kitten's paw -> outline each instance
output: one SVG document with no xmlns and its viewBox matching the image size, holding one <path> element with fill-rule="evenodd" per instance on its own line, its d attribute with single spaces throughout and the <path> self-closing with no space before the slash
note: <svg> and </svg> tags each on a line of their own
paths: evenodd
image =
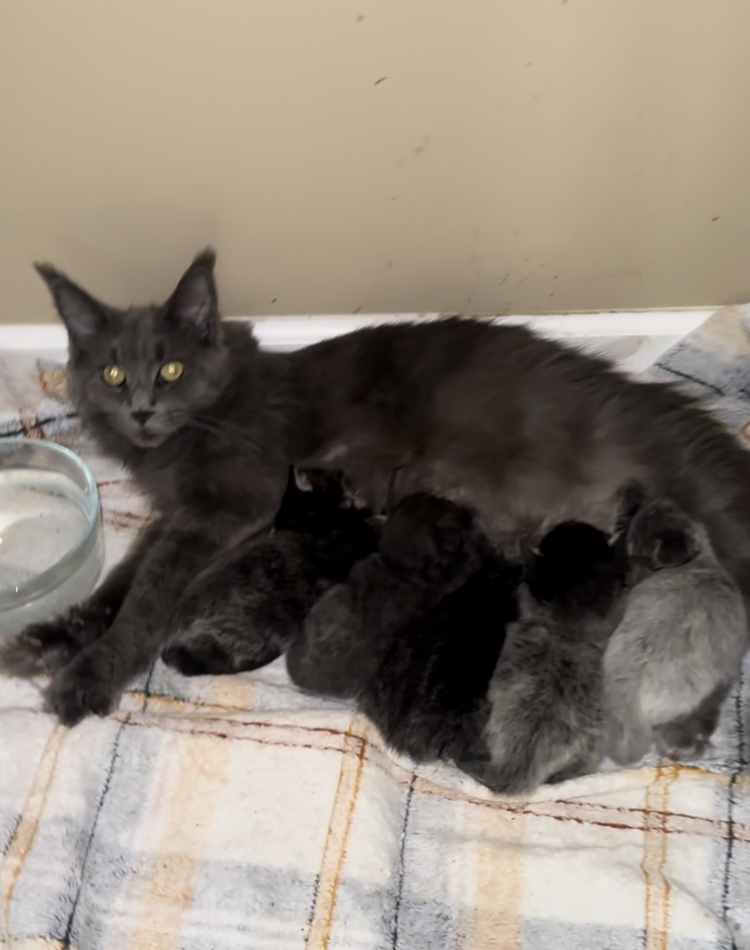
<svg viewBox="0 0 750 950">
<path fill-rule="evenodd" d="M 103 675 L 91 658 L 83 654 L 78 656 L 67 666 L 58 671 L 44 692 L 45 710 L 56 715 L 62 724 L 72 727 L 89 715 L 106 716 L 113 708 L 118 695 L 109 678 Z"/>
<path fill-rule="evenodd" d="M 700 758 L 704 753 L 709 743 L 710 736 L 704 734 L 697 730 L 691 729 L 688 725 L 680 723 L 671 723 L 655 727 L 654 732 L 657 749 L 660 755 L 673 761 L 690 760 Z"/>
<path fill-rule="evenodd" d="M 31 625 L 0 646 L 0 671 L 6 674 L 25 678 L 54 673 L 66 666 L 81 649 L 104 634 L 111 619 L 109 612 L 105 608 L 83 605 L 73 607 L 64 614 L 50 621 Z"/>
</svg>

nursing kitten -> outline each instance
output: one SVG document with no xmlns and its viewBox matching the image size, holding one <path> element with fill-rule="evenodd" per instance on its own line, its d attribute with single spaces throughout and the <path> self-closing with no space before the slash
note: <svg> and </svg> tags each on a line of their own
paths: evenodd
<svg viewBox="0 0 750 950">
<path fill-rule="evenodd" d="M 379 552 L 354 566 L 347 582 L 332 588 L 318 602 L 308 616 L 302 637 L 292 643 L 285 658 L 290 677 L 298 686 L 322 695 L 355 699 L 358 709 L 372 720 L 389 746 L 418 760 L 442 758 L 460 759 L 470 754 L 484 709 L 487 687 L 502 647 L 506 620 L 515 616 L 515 590 L 520 572 L 493 553 L 475 526 L 471 512 L 446 500 L 420 493 L 402 499 L 391 512 L 383 529 Z"/>
<path fill-rule="evenodd" d="M 382 531 L 379 551 L 354 566 L 345 584 L 336 585 L 321 598 L 308 615 L 302 636 L 291 645 L 286 655 L 287 667 L 292 680 L 303 688 L 326 695 L 352 699 L 377 670 L 386 647 L 410 619 L 425 614 L 437 606 L 446 594 L 456 589 L 481 567 L 484 539 L 473 523 L 474 519 L 469 511 L 446 500 L 419 493 L 402 499 L 389 514 Z"/>
<path fill-rule="evenodd" d="M 424 616 L 412 619 L 391 642 L 382 659 L 376 677 L 357 696 L 357 707 L 374 723 L 389 746 L 417 761 L 443 759 L 462 764 L 484 754 L 477 745 L 481 728 L 488 716 L 487 690 L 505 639 L 506 624 L 518 617 L 517 592 L 522 566 L 509 564 L 502 555 L 488 555 L 483 560 L 482 567 L 456 590 L 446 595 L 437 607 Z"/>
<path fill-rule="evenodd" d="M 345 506 L 341 478 L 323 473 L 302 473 L 310 488 L 300 491 L 293 471 L 271 535 L 246 541 L 226 563 L 216 562 L 189 583 L 170 623 L 173 633 L 161 659 L 185 675 L 227 674 L 256 669 L 276 659 L 301 632 L 304 619 L 315 601 L 333 584 L 345 580 L 354 563 L 377 549 L 377 534 L 366 511 Z"/>
<path fill-rule="evenodd" d="M 714 554 L 706 529 L 669 501 L 659 498 L 644 503 L 632 518 L 626 537 L 628 553 L 638 566 L 641 578 L 629 595 L 624 618 L 610 640 L 604 658 L 605 693 L 608 722 L 608 752 L 613 761 L 623 764 L 639 761 L 651 748 L 653 739 L 662 754 L 677 759 L 701 753 L 717 724 L 721 703 L 736 680 L 748 645 L 747 615 L 739 589 Z M 637 500 L 637 490 L 631 489 L 630 505 Z"/>
<path fill-rule="evenodd" d="M 97 301 L 52 266 L 38 266 L 69 335 L 68 391 L 84 425 L 105 451 L 124 463 L 159 515 L 124 560 L 87 601 L 58 618 L 22 633 L 0 656 L 0 670 L 27 676 L 44 669 L 54 675 L 45 693 L 47 707 L 67 723 L 110 710 L 127 684 L 159 655 L 173 633 L 169 619 L 188 582 L 216 556 L 223 562 L 246 538 L 269 528 L 282 500 L 289 464 L 341 470 L 374 510 L 380 510 L 392 470 L 409 463 L 400 492 L 429 491 L 462 500 L 478 511 L 483 526 L 497 538 L 574 518 L 608 529 L 614 494 L 624 478 L 640 478 L 654 494 L 665 495 L 706 526 L 716 555 L 750 598 L 750 459 L 710 416 L 666 385 L 631 381 L 599 359 L 534 336 L 525 328 L 456 319 L 368 328 L 286 354 L 260 352 L 249 326 L 219 319 L 212 251 L 197 256 L 165 304 L 121 310 Z"/>
<path fill-rule="evenodd" d="M 604 731 L 601 664 L 606 643 L 622 615 L 627 563 L 601 532 L 586 524 L 569 522 L 556 527 L 542 539 L 538 555 L 530 559 L 526 581 L 520 591 L 520 619 L 508 626 L 504 648 L 488 687 L 489 716 L 480 738 L 488 760 L 459 763 L 469 774 L 496 792 L 515 795 L 529 794 L 545 782 L 557 782 L 595 771 L 604 753 Z"/>
</svg>

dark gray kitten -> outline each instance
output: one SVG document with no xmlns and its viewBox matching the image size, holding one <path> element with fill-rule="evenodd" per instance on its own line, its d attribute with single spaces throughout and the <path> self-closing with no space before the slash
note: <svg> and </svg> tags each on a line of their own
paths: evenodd
<svg viewBox="0 0 750 950">
<path fill-rule="evenodd" d="M 701 753 L 717 724 L 720 704 L 737 678 L 748 643 L 747 613 L 738 587 L 715 556 L 706 530 L 670 501 L 658 498 L 639 505 L 632 491 L 626 503 L 636 508 L 626 535 L 628 553 L 635 563 L 641 579 L 629 594 L 624 618 L 610 641 L 604 657 L 605 690 L 609 733 L 608 750 L 611 759 L 622 764 L 635 762 L 649 751 L 654 738 L 660 753 L 676 759 Z"/>
<path fill-rule="evenodd" d="M 491 712 L 480 738 L 486 749 L 487 761 L 464 766 L 467 771 L 495 792 L 516 795 L 532 793 L 542 783 L 562 781 L 594 771 L 604 755 L 604 730 L 601 661 L 608 640 L 622 615 L 627 573 L 626 559 L 608 541 L 607 536 L 588 525 L 572 522 L 555 527 L 543 540 L 520 591 L 520 619 L 508 626 L 504 648 L 487 690 Z"/>
<path fill-rule="evenodd" d="M 189 583 L 170 622 L 173 633 L 162 659 L 185 675 L 228 674 L 256 669 L 276 659 L 301 633 L 306 615 L 318 598 L 335 583 L 344 581 L 355 562 L 375 551 L 379 540 L 366 511 L 347 506 L 340 478 L 324 473 L 302 473 L 310 488 L 301 491 L 293 472 L 271 535 L 246 541 L 226 563 L 215 562 Z"/>
<path fill-rule="evenodd" d="M 293 642 L 285 656 L 290 677 L 298 686 L 322 695 L 356 699 L 358 709 L 370 718 L 389 746 L 419 761 L 446 758 L 461 763 L 475 754 L 474 745 L 487 715 L 487 687 L 503 643 L 506 621 L 516 616 L 515 594 L 520 572 L 492 552 L 469 511 L 446 500 L 420 493 L 402 499 L 391 512 L 383 529 L 380 551 L 354 566 L 347 581 L 330 589 L 314 606 L 306 619 L 303 636 Z"/>
<path fill-rule="evenodd" d="M 51 266 L 39 266 L 69 333 L 69 391 L 84 424 L 105 450 L 125 463 L 160 515 L 92 598 L 62 617 L 22 633 L 0 664 L 6 672 L 52 671 L 45 702 L 64 722 L 73 723 L 89 713 L 108 713 L 124 687 L 160 653 L 172 633 L 168 619 L 186 584 L 216 556 L 225 559 L 242 540 L 269 527 L 282 500 L 288 464 L 341 470 L 374 510 L 380 511 L 393 470 L 405 465 L 400 493 L 424 490 L 464 500 L 478 511 L 487 530 L 498 537 L 575 518 L 608 529 L 617 487 L 627 478 L 639 478 L 654 494 L 667 496 L 707 528 L 715 552 L 748 599 L 750 589 L 750 459 L 710 416 L 664 384 L 632 382 L 598 359 L 535 337 L 525 329 L 457 319 L 369 328 L 289 354 L 261 353 L 248 327 L 219 319 L 211 251 L 195 259 L 166 303 L 122 311 L 99 302 Z"/>
</svg>

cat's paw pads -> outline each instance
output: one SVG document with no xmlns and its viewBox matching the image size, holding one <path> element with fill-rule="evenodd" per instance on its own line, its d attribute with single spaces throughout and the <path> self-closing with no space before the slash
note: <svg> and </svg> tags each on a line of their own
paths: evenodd
<svg viewBox="0 0 750 950">
<path fill-rule="evenodd" d="M 116 698 L 112 687 L 97 671 L 95 666 L 85 657 L 80 657 L 56 674 L 44 693 L 46 711 L 54 713 L 63 725 L 73 726 L 89 715 L 105 716 L 112 710 Z"/>
</svg>

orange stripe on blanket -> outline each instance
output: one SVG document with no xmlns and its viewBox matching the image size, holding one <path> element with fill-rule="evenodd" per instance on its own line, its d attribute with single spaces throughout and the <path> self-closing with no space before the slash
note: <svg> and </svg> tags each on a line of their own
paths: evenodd
<svg viewBox="0 0 750 950">
<path fill-rule="evenodd" d="M 645 933 L 644 950 L 667 950 L 669 931 L 670 883 L 665 874 L 669 836 L 667 830 L 667 820 L 670 788 L 678 773 L 679 766 L 663 767 L 656 768 L 655 778 L 646 790 L 646 810 L 644 836 L 644 851 L 641 865 L 645 886 L 644 927 Z"/>
<path fill-rule="evenodd" d="M 212 814 L 206 810 L 206 803 L 215 799 L 216 791 L 225 781 L 229 748 L 227 744 L 214 742 L 211 737 L 185 736 L 170 737 L 169 743 L 173 746 L 163 758 L 164 765 L 148 792 L 147 820 L 139 830 L 149 857 L 132 890 L 123 898 L 139 911 L 130 928 L 128 946 L 135 950 L 172 950 L 182 944 L 181 933 L 184 914 L 192 898 L 194 881 L 202 862 L 206 838 L 210 831 Z"/>
<path fill-rule="evenodd" d="M 345 735 L 345 753 L 342 757 L 341 767 L 325 841 L 319 874 L 316 895 L 305 946 L 310 950 L 327 950 L 330 941 L 340 877 L 346 855 L 348 837 L 366 759 L 367 740 L 354 735 L 349 731 L 354 724 L 354 719 Z M 355 756 L 347 755 L 347 751 L 355 751 Z"/>
<path fill-rule="evenodd" d="M 524 900 L 525 888 L 525 839 L 527 823 L 525 815 L 484 809 L 471 809 L 471 835 L 476 856 L 475 887 L 474 897 L 475 905 L 471 935 L 468 945 L 473 950 L 517 950 L 523 943 Z"/>
<path fill-rule="evenodd" d="M 13 894 L 27 856 L 31 849 L 38 830 L 40 820 L 54 776 L 60 750 L 69 730 L 58 724 L 52 731 L 42 754 L 30 793 L 22 811 L 22 817 L 13 834 L 0 869 L 0 891 L 3 897 L 4 919 L 4 944 L 9 947 L 14 945 L 10 925 L 10 916 Z"/>
</svg>

